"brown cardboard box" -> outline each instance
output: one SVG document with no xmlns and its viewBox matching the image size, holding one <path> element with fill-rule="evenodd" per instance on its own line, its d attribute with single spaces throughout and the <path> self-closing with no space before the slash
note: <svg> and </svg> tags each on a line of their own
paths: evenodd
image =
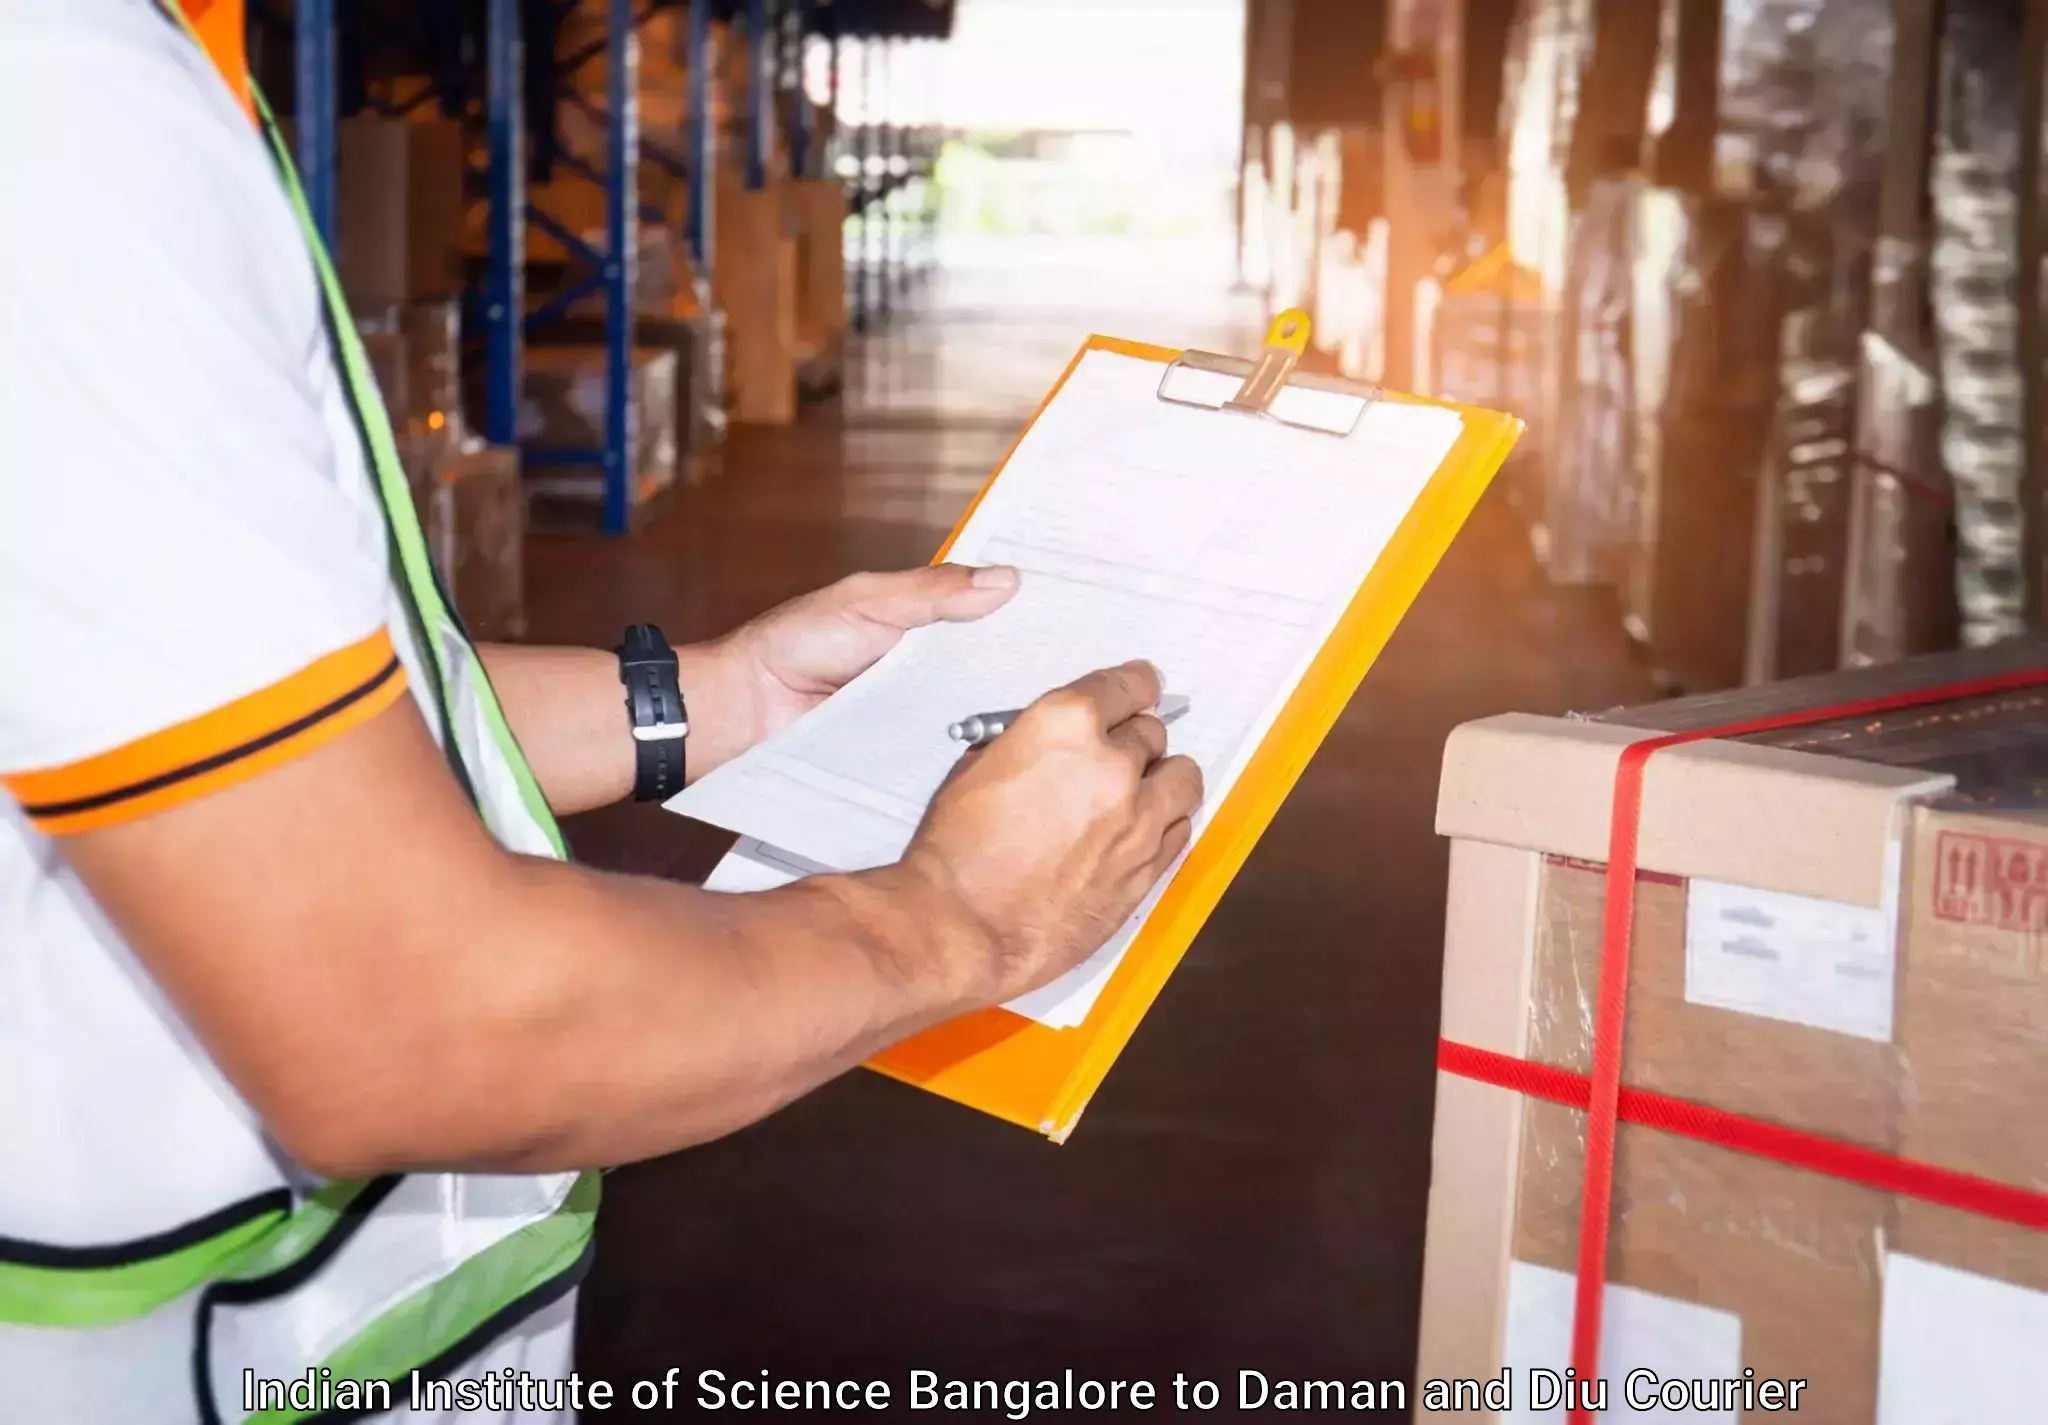
<svg viewBox="0 0 2048 1425">
<path fill-rule="evenodd" d="M 760 190 L 748 190 L 731 169 L 721 167 L 714 209 L 717 227 L 713 279 L 718 303 L 727 315 L 727 392 L 733 418 L 742 423 L 787 424 L 795 419 L 797 407 L 798 253 L 786 200 L 786 184 L 772 182 Z"/>
<path fill-rule="evenodd" d="M 2014 923 L 2048 925 L 2048 897 L 1938 896 L 1931 849 L 1959 814 L 1922 805 L 1942 796 L 1998 805 L 2048 789 L 2048 698 L 2039 689 L 1662 751 L 1646 769 L 1623 1084 L 2017 1184 L 2048 1187 L 2048 1128 L 2010 1121 L 2048 1093 L 2048 991 L 2038 931 L 1927 930 L 1934 906 L 2015 905 Z M 2048 1248 L 2024 1232 L 1626 1123 L 1618 1136 L 1603 1372 L 1618 1411 L 1626 1371 L 1805 1381 L 1800 1418 L 1848 1422 L 2002 1418 L 2012 1388 L 1995 1383 L 1975 1414 L 1928 1415 L 1906 1377 L 1927 1318 L 1974 1291 L 1994 1295 L 1981 1336 L 2020 1311 L 1996 1292 L 2037 1289 Z M 1586 1072 L 1598 973 L 1610 800 L 1619 748 L 1647 732 L 1687 730 L 2048 663 L 2048 646 L 2018 644 L 1575 720 L 1508 715 L 1459 728 L 1447 748 L 1437 824 L 1452 839 L 1442 1034 L 1455 1043 Z M 1485 1380 L 1510 1367 L 1523 1406 L 1530 1367 L 1565 1368 L 1583 1164 L 1583 1114 L 1444 1072 L 1439 1081 L 1418 1377 Z M 2034 837 L 2001 886 L 2048 872 L 2048 823 L 2024 822 Z M 1909 1294 L 1896 1286 L 1956 1266 L 1977 1276 Z M 1968 949 L 2012 983 L 1957 980 Z"/>
<path fill-rule="evenodd" d="M 846 300 L 844 259 L 845 227 L 848 215 L 845 186 L 836 180 L 793 180 L 788 184 L 789 201 L 795 212 L 799 231 L 798 293 L 798 324 L 805 336 L 834 347 L 843 339 L 846 323 Z"/>
<path fill-rule="evenodd" d="M 1916 811 L 1899 1042 L 1912 1079 L 1900 1119 L 1903 1154 L 1996 1181 L 2048 1191 L 2048 821 L 2038 810 L 1991 813 L 1945 802 Z M 2031 1232 L 1912 1199 L 1900 1199 L 1893 1247 L 1912 1257 L 2048 1294 L 2048 1232 Z"/>
<path fill-rule="evenodd" d="M 353 306 L 360 311 L 401 305 L 407 298 L 409 124 L 401 119 L 351 116 L 338 124 L 336 172 L 337 201 L 336 262 L 341 281 Z"/>
<path fill-rule="evenodd" d="M 415 485 L 428 546 L 445 588 L 473 639 L 483 640 L 517 638 L 525 633 L 523 550 L 526 521 L 518 449 L 472 443 L 468 448 L 449 451 L 433 466 L 423 486 Z"/>
<path fill-rule="evenodd" d="M 411 303 L 401 315 L 406 354 L 406 406 L 391 415 L 407 429 L 441 434 L 448 445 L 461 445 L 464 431 L 461 367 L 460 304 L 455 298 Z"/>
<path fill-rule="evenodd" d="M 1926 294 L 1929 226 L 1926 198 L 1931 155 L 1932 65 L 1938 46 L 1940 10 L 1938 0 L 1899 0 L 1892 9 L 1897 30 L 1879 202 L 1881 231 L 1870 263 L 1870 323 L 1861 338 L 1856 441 L 1840 641 L 1842 666 L 1861 666 L 1954 646 L 1958 634 L 1948 472 L 1940 455 L 1941 406 Z"/>
<path fill-rule="evenodd" d="M 1742 1363 L 1768 1379 L 1807 1378 L 1817 1418 L 1861 1423 L 1874 1409 L 1881 1270 L 1879 1246 L 1889 1204 L 1884 1194 L 1633 1125 L 1619 1134 L 1609 1273 L 1612 1282 L 1732 1314 L 1742 1323 Z M 1896 1137 L 1891 1045 L 1686 1002 L 1687 889 L 1678 877 L 1654 876 L 1639 881 L 1624 1080 L 1632 1085 L 1886 1149 Z M 1599 972 L 1604 868 L 1548 858 L 1541 873 L 1531 1005 L 1530 1057 L 1588 1072 L 1593 995 Z M 1570 1274 L 1575 1270 L 1584 1154 L 1583 1115 L 1556 1105 L 1536 1102 L 1525 1111 L 1514 1249 L 1515 1259 Z"/>
<path fill-rule="evenodd" d="M 517 432 L 523 444 L 595 450 L 604 446 L 606 363 L 602 347 L 533 345 L 526 349 Z M 637 507 L 674 482 L 677 472 L 677 358 L 673 350 L 638 345 L 633 351 L 627 394 L 635 448 L 630 502 Z M 596 466 L 550 466 L 528 473 L 527 484 L 532 493 L 584 497 L 602 488 L 602 470 Z"/>
<path fill-rule="evenodd" d="M 443 299 L 462 290 L 465 276 L 463 258 L 467 202 L 465 187 L 466 150 L 461 121 L 423 111 L 407 124 L 406 230 L 407 295 L 415 301 Z"/>
</svg>

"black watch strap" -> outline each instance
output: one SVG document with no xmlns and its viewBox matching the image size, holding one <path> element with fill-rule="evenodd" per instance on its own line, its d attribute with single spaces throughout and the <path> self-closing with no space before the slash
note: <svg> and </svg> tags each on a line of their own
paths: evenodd
<svg viewBox="0 0 2048 1425">
<path fill-rule="evenodd" d="M 678 679 L 678 658 L 660 630 L 652 624 L 636 624 L 626 630 L 618 650 L 621 680 L 626 690 L 625 700 L 636 751 L 637 776 L 632 798 L 637 801 L 660 801 L 678 793 L 684 785 L 687 714 Z"/>
</svg>

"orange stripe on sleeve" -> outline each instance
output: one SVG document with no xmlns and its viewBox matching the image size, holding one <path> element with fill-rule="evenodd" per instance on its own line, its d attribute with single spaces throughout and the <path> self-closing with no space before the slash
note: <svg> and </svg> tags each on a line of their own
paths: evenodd
<svg viewBox="0 0 2048 1425">
<path fill-rule="evenodd" d="M 384 711 L 404 692 L 408 679 L 385 630 L 326 655 L 280 681 L 199 716 L 74 763 L 0 778 L 37 828 L 51 835 L 74 834 L 139 818 L 241 782 L 321 746 Z"/>
</svg>

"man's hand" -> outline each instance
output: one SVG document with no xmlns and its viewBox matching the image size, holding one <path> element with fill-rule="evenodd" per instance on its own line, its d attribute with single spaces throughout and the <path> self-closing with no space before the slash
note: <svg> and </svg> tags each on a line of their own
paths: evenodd
<svg viewBox="0 0 2048 1425">
<path fill-rule="evenodd" d="M 683 687 L 692 715 L 692 778 L 785 727 L 871 666 L 911 629 L 939 621 L 973 621 L 1004 605 L 1018 588 L 1018 571 L 1003 565 L 980 568 L 942 564 L 902 572 L 857 574 L 771 609 L 709 647 L 702 671 L 707 687 L 702 698 Z M 698 726 L 706 727 L 706 740 L 696 736 Z"/>
<path fill-rule="evenodd" d="M 971 752 L 935 798 L 902 864 L 961 906 L 991 941 L 970 992 L 996 1004 L 1051 981 L 1107 942 L 1188 843 L 1203 789 L 1200 769 L 1186 756 L 1165 757 L 1166 729 L 1150 712 L 1161 695 L 1159 676 L 1150 665 L 1139 662 L 1090 674 L 1042 698 L 987 747 Z"/>
<path fill-rule="evenodd" d="M 858 574 L 774 608 L 717 641 L 678 648 L 678 677 L 690 718 L 685 775 L 694 780 L 781 729 L 873 664 L 909 630 L 928 623 L 977 619 L 1006 603 L 1019 585 L 1016 569 L 938 565 L 904 572 Z M 636 776 L 636 755 L 615 655 L 608 650 L 487 644 L 480 649 L 511 725 L 554 812 L 563 815 L 609 805 L 630 795 Z"/>
<path fill-rule="evenodd" d="M 1042 985 L 1104 943 L 1186 844 L 1201 778 L 1187 758 L 1164 758 L 1156 674 L 1142 663 L 1091 675 L 1042 699 L 944 786 L 902 862 L 853 875 L 819 875 L 775 891 L 735 896 L 511 855 L 490 840 L 408 698 L 333 742 L 258 777 L 151 816 L 65 838 L 64 853 L 210 1053 L 289 1153 L 318 1174 L 347 1178 L 454 1163 L 489 1172 L 626 1162 L 730 1132 L 920 1028 Z"/>
</svg>

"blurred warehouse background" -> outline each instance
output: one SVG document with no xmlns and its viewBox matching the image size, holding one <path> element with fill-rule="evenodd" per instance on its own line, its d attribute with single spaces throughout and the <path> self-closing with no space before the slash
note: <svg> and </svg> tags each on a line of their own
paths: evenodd
<svg viewBox="0 0 2048 1425">
<path fill-rule="evenodd" d="M 1345 371 L 1518 411 L 1531 425 L 1508 488 L 1552 580 L 1615 589 L 1625 627 L 1669 685 L 1705 690 L 2010 637 L 2044 616 L 2040 57 L 2045 12 L 2020 0 L 1479 0 L 1435 6 L 1254 0 L 1248 34 L 1243 273 L 1275 302 L 1313 301 L 1327 348 Z"/>
<path fill-rule="evenodd" d="M 582 1333 L 589 1369 L 623 1379 L 706 1365 L 726 1370 L 1084 1369 L 1165 1375 L 1198 1362 L 1354 1378 L 1406 1379 L 1414 1356 L 1443 934 L 1444 854 L 1431 821 L 1445 733 L 1501 709 L 1585 710 L 1989 643 L 2048 624 L 2048 302 L 2042 281 L 2048 4 L 2037 0 L 249 0 L 246 15 L 220 0 L 283 114 L 383 382 L 437 560 L 475 634 L 610 646 L 631 620 L 702 638 L 845 572 L 926 561 L 1088 332 L 1242 352 L 1284 307 L 1313 311 L 1312 367 L 1516 412 L 1529 434 L 1124 1055 L 1074 1145 L 1060 1149 L 867 1075 L 852 1075 L 733 1139 L 612 1175 Z M 595 864 L 697 879 L 727 839 L 657 810 L 626 807 L 575 821 L 575 849 Z"/>
</svg>

